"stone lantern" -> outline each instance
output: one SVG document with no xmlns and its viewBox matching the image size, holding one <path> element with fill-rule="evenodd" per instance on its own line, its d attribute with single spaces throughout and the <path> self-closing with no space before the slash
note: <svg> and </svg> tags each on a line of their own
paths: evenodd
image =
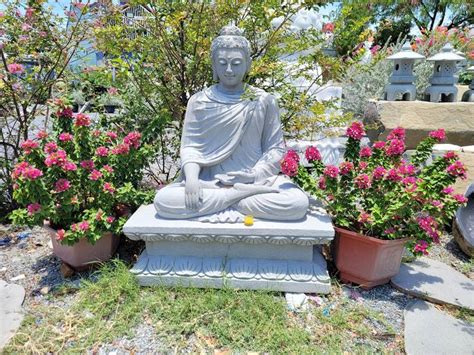
<svg viewBox="0 0 474 355">
<path fill-rule="evenodd" d="M 416 94 L 416 88 L 412 81 L 414 81 L 413 70 L 415 60 L 425 58 L 424 56 L 413 51 L 408 41 L 402 46 L 402 50 L 388 57 L 387 59 L 394 61 L 394 66 L 392 74 L 389 79 L 389 83 L 385 88 L 384 100 L 395 101 L 400 93 L 402 101 L 411 101 L 415 100 Z"/>
<path fill-rule="evenodd" d="M 429 81 L 431 85 L 425 90 L 424 95 L 425 101 L 438 102 L 453 102 L 456 100 L 457 92 L 458 91 L 455 85 L 457 81 L 455 75 L 458 69 L 456 63 L 465 59 L 463 57 L 455 53 L 451 44 L 447 43 L 442 49 L 441 52 L 427 59 L 434 62 L 434 67 L 433 74 Z"/>
<path fill-rule="evenodd" d="M 468 90 L 464 93 L 462 97 L 462 101 L 467 102 L 474 102 L 474 76 L 469 86 L 469 90 Z M 467 69 L 468 72 L 474 73 L 474 66 L 472 66 Z"/>
</svg>

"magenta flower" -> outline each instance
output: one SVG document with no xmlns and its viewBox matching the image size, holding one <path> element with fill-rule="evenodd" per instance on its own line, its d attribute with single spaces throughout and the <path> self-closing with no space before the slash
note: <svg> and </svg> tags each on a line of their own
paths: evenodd
<svg viewBox="0 0 474 355">
<path fill-rule="evenodd" d="M 429 135 L 430 137 L 434 138 L 437 142 L 441 142 L 445 140 L 446 138 L 446 134 L 444 129 L 438 129 L 438 130 L 430 132 Z"/>
<path fill-rule="evenodd" d="M 368 213 L 364 211 L 362 211 L 359 216 L 357 221 L 363 224 L 370 223 L 372 222 L 372 216 Z"/>
<path fill-rule="evenodd" d="M 62 166 L 67 160 L 67 155 L 65 151 L 63 150 L 59 150 L 55 152 L 54 152 L 47 156 L 44 162 L 48 167 L 49 167 L 53 165 Z"/>
<path fill-rule="evenodd" d="M 389 170 L 387 174 L 386 179 L 392 181 L 397 182 L 401 181 L 403 177 L 400 175 L 399 174 L 397 169 L 393 168 Z"/>
<path fill-rule="evenodd" d="M 28 139 L 29 140 L 25 140 L 21 145 L 21 149 L 22 148 L 25 154 L 30 154 L 32 150 L 37 148 L 39 147 L 39 143 L 35 141 Z"/>
<path fill-rule="evenodd" d="M 439 241 L 439 234 L 437 230 L 438 226 L 438 224 L 435 219 L 431 216 L 422 216 L 424 217 L 419 217 L 417 218 L 417 222 L 420 228 L 426 232 L 433 240 L 434 242 L 438 243 Z"/>
<path fill-rule="evenodd" d="M 358 188 L 362 189 L 366 189 L 371 187 L 371 184 L 369 176 L 366 174 L 361 174 L 357 176 L 356 176 L 354 180 L 354 181 Z"/>
<path fill-rule="evenodd" d="M 348 161 L 343 161 L 339 166 L 339 171 L 341 175 L 348 175 L 354 168 L 354 167 L 353 163 Z"/>
<path fill-rule="evenodd" d="M 56 151 L 57 151 L 58 147 L 56 143 L 52 141 L 45 144 L 44 151 L 45 153 L 50 154 Z"/>
<path fill-rule="evenodd" d="M 327 186 L 326 185 L 326 180 L 325 176 L 321 176 L 319 179 L 318 183 L 318 187 L 322 190 L 325 190 Z"/>
<path fill-rule="evenodd" d="M 41 210 L 41 204 L 37 203 L 32 203 L 27 206 L 28 215 L 32 215 L 35 214 Z"/>
<path fill-rule="evenodd" d="M 346 133 L 347 136 L 356 140 L 361 140 L 365 132 L 363 124 L 360 122 L 353 122 L 350 127 L 347 128 Z"/>
<path fill-rule="evenodd" d="M 107 182 L 106 181 L 103 185 L 103 190 L 104 192 L 113 193 L 115 192 L 115 189 L 111 183 Z"/>
<path fill-rule="evenodd" d="M 107 223 L 111 224 L 112 223 L 116 220 L 115 219 L 113 216 L 108 216 L 106 219 Z"/>
<path fill-rule="evenodd" d="M 359 157 L 370 157 L 372 155 L 372 151 L 370 147 L 363 147 L 360 151 L 359 155 L 361 156 Z"/>
<path fill-rule="evenodd" d="M 454 188 L 451 186 L 447 186 L 447 187 L 442 190 L 442 191 L 444 194 L 448 194 L 448 195 L 453 193 L 454 192 Z"/>
<path fill-rule="evenodd" d="M 293 161 L 299 162 L 300 160 L 299 154 L 294 150 L 290 149 L 285 154 L 285 155 L 283 159 L 288 159 L 295 160 Z"/>
<path fill-rule="evenodd" d="M 73 138 L 72 134 L 64 132 L 59 135 L 59 140 L 62 141 L 72 141 Z"/>
<path fill-rule="evenodd" d="M 396 127 L 398 128 L 393 129 L 387 137 L 387 140 L 393 140 L 395 139 L 400 140 L 404 140 L 406 135 L 405 129 L 401 127 Z"/>
<path fill-rule="evenodd" d="M 394 139 L 390 141 L 389 145 L 385 147 L 385 151 L 387 155 L 392 156 L 398 156 L 403 154 L 405 150 L 405 145 L 403 141 L 399 139 L 394 138 Z"/>
<path fill-rule="evenodd" d="M 318 149 L 317 148 L 313 146 L 308 146 L 305 152 L 305 156 L 306 160 L 310 163 L 314 161 L 320 161 L 321 159 L 321 155 Z"/>
<path fill-rule="evenodd" d="M 64 108 L 63 110 L 56 112 L 56 115 L 61 118 L 72 118 L 74 115 L 73 110 L 70 108 Z"/>
<path fill-rule="evenodd" d="M 99 170 L 93 169 L 89 176 L 90 181 L 91 180 L 96 181 L 102 177 L 103 175 Z"/>
<path fill-rule="evenodd" d="M 376 149 L 382 149 L 384 148 L 386 143 L 383 141 L 376 141 L 375 143 L 374 141 L 373 148 Z"/>
<path fill-rule="evenodd" d="M 81 222 L 80 222 L 78 226 L 79 230 L 83 231 L 87 231 L 90 228 L 89 223 L 88 221 L 83 221 Z"/>
<path fill-rule="evenodd" d="M 467 202 L 469 200 L 466 197 L 461 194 L 454 194 L 453 197 L 459 204 L 463 204 Z"/>
<path fill-rule="evenodd" d="M 43 175 L 43 173 L 42 171 L 38 169 L 33 167 L 29 167 L 28 169 L 25 169 L 22 175 L 25 178 L 29 180 L 35 180 Z"/>
<path fill-rule="evenodd" d="M 290 177 L 296 176 L 298 172 L 298 162 L 295 160 L 291 158 L 286 153 L 284 160 L 283 158 L 280 164 L 282 172 L 286 175 Z"/>
<path fill-rule="evenodd" d="M 8 72 L 9 72 L 12 74 L 22 74 L 25 70 L 24 66 L 20 64 L 16 63 L 11 63 L 13 64 L 8 64 L 7 67 Z"/>
<path fill-rule="evenodd" d="M 11 174 L 12 179 L 14 179 L 14 180 L 21 176 L 23 176 L 25 171 L 30 168 L 30 167 L 29 163 L 24 161 L 16 164 Z"/>
<path fill-rule="evenodd" d="M 103 168 L 104 170 L 110 173 L 113 173 L 114 169 L 110 166 L 108 165 L 104 165 Z"/>
<path fill-rule="evenodd" d="M 428 255 L 427 249 L 429 245 L 425 240 L 421 240 L 417 242 L 414 248 L 414 251 L 420 253 L 421 253 L 424 255 Z"/>
<path fill-rule="evenodd" d="M 386 173 L 386 169 L 385 168 L 381 166 L 378 166 L 374 169 L 373 174 L 373 179 L 378 180 L 383 178 Z"/>
<path fill-rule="evenodd" d="M 83 169 L 90 170 L 94 169 L 95 165 L 93 161 L 91 160 L 80 161 L 80 165 Z"/>
<path fill-rule="evenodd" d="M 431 200 L 431 205 L 433 206 L 441 209 L 444 206 L 441 201 L 437 200 L 433 200 L 432 202 Z"/>
<path fill-rule="evenodd" d="M 458 160 L 454 162 L 454 163 L 447 167 L 446 171 L 452 176 L 459 177 L 463 178 L 461 179 L 466 179 L 467 177 L 466 169 L 464 165 L 461 161 Z"/>
<path fill-rule="evenodd" d="M 128 154 L 130 150 L 130 146 L 128 144 L 124 143 L 122 144 L 120 144 L 110 150 L 110 153 L 114 155 L 124 155 Z"/>
<path fill-rule="evenodd" d="M 59 179 L 55 184 L 55 191 L 59 193 L 68 190 L 71 186 L 70 182 L 66 179 L 62 178 L 63 179 Z"/>
<path fill-rule="evenodd" d="M 79 114 L 74 114 L 75 120 L 74 124 L 76 127 L 85 126 L 89 126 L 91 123 L 89 116 L 86 115 L 81 113 L 77 113 Z"/>
<path fill-rule="evenodd" d="M 458 159 L 458 154 L 456 152 L 452 151 L 450 151 L 446 152 L 443 156 L 443 158 L 446 160 L 451 160 Z"/>
<path fill-rule="evenodd" d="M 62 166 L 63 170 L 68 171 L 76 171 L 77 169 L 77 165 L 74 163 L 70 161 L 65 161 Z"/>
<path fill-rule="evenodd" d="M 327 165 L 322 173 L 326 176 L 334 179 L 337 178 L 338 174 L 339 174 L 339 170 L 336 166 L 332 165 Z"/>
<path fill-rule="evenodd" d="M 138 149 L 140 145 L 140 141 L 141 135 L 139 132 L 133 131 L 135 132 L 131 132 L 125 137 L 124 138 L 124 143 L 135 148 L 136 149 Z"/>
<path fill-rule="evenodd" d="M 110 140 L 114 140 L 118 138 L 118 136 L 115 132 L 111 131 L 107 131 L 109 132 L 106 132 L 106 136 L 110 138 Z"/>
<path fill-rule="evenodd" d="M 368 163 L 364 161 L 360 161 L 358 165 L 359 170 L 364 170 L 368 167 Z"/>
<path fill-rule="evenodd" d="M 403 163 L 398 168 L 398 172 L 403 175 L 414 175 L 416 172 L 416 168 L 415 166 L 410 164 L 408 165 L 407 165 Z"/>
<path fill-rule="evenodd" d="M 108 154 L 108 149 L 106 147 L 102 146 L 101 146 L 96 149 L 96 154 L 97 156 L 106 157 Z"/>
<path fill-rule="evenodd" d="M 37 134 L 36 137 L 37 139 L 42 140 L 48 137 L 48 133 L 44 130 L 40 130 Z"/>
<path fill-rule="evenodd" d="M 63 240 L 65 236 L 66 233 L 64 229 L 59 229 L 58 231 L 57 229 L 56 235 L 56 239 L 59 241 Z"/>
</svg>

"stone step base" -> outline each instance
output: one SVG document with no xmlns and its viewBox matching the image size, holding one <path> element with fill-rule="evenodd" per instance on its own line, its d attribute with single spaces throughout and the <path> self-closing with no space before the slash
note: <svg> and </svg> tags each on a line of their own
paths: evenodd
<svg viewBox="0 0 474 355">
<path fill-rule="evenodd" d="M 221 288 L 226 287 L 246 289 L 288 292 L 319 293 L 329 293 L 331 289 L 330 279 L 327 270 L 326 263 L 318 247 L 314 247 L 313 261 L 305 261 L 216 257 L 210 257 L 153 255 L 149 255 L 145 249 L 136 264 L 131 270 L 136 276 L 140 285 L 147 286 L 156 285 L 207 288 Z"/>
</svg>

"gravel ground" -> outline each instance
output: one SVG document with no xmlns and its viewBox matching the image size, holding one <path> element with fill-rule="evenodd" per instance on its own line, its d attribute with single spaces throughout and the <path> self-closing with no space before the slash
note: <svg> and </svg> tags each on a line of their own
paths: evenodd
<svg viewBox="0 0 474 355">
<path fill-rule="evenodd" d="M 52 246 L 48 235 L 39 226 L 32 229 L 19 229 L 4 225 L 0 225 L 0 241 L 10 238 L 10 242 L 5 245 L 0 245 L 0 278 L 8 282 L 22 285 L 26 292 L 24 307 L 27 313 L 30 306 L 40 304 L 67 307 L 74 299 L 74 295 L 67 295 L 61 298 L 45 297 L 52 290 L 66 283 L 75 288 L 79 288 L 81 279 L 91 279 L 92 272 L 75 273 L 71 278 L 65 279 L 60 272 L 61 261 L 52 254 Z M 351 302 L 361 304 L 377 312 L 381 312 L 396 334 L 403 336 L 403 310 L 413 298 L 394 289 L 389 285 L 383 285 L 368 291 L 352 286 L 343 286 L 341 294 L 332 295 L 333 300 L 340 301 L 343 296 Z M 145 323 L 134 329 L 135 337 L 131 339 L 123 338 L 95 349 L 90 349 L 90 354 L 105 354 L 114 353 L 119 354 L 156 352 L 158 348 L 166 351 L 166 346 L 155 336 L 153 328 Z M 448 264 L 473 279 L 474 274 L 470 260 L 457 246 L 450 236 L 446 235 L 442 240 L 440 244 L 433 247 L 430 257 Z M 130 264 L 136 259 L 144 247 L 144 243 L 131 241 L 124 238 L 116 255 Z M 394 336 L 386 333 L 386 326 L 374 319 L 370 324 L 381 341 L 387 344 L 388 351 L 394 342 Z M 310 307 L 329 307 L 331 302 L 325 297 L 319 297 L 320 305 L 310 296 Z"/>
</svg>

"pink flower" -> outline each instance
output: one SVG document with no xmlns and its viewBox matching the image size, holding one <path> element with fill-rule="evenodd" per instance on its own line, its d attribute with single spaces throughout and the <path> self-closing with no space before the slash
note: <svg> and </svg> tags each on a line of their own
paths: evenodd
<svg viewBox="0 0 474 355">
<path fill-rule="evenodd" d="M 363 224 L 367 223 L 371 223 L 372 221 L 372 216 L 368 213 L 364 211 L 362 211 L 359 216 L 358 218 L 358 222 Z"/>
<path fill-rule="evenodd" d="M 361 140 L 365 132 L 363 124 L 360 122 L 353 122 L 349 128 L 347 129 L 346 134 L 347 136 L 356 140 Z"/>
<path fill-rule="evenodd" d="M 336 166 L 332 165 L 327 165 L 322 173 L 326 176 L 334 179 L 337 178 L 338 174 L 339 174 L 339 170 Z"/>
<path fill-rule="evenodd" d="M 372 151 L 370 147 L 363 147 L 360 151 L 359 155 L 361 156 L 359 157 L 370 157 L 372 155 Z"/>
<path fill-rule="evenodd" d="M 113 216 L 108 216 L 106 219 L 107 223 L 111 224 L 112 223 L 116 220 L 115 219 Z"/>
<path fill-rule="evenodd" d="M 403 175 L 414 175 L 416 171 L 416 167 L 415 166 L 410 164 L 409 165 L 405 165 L 403 162 L 398 168 L 398 172 Z"/>
<path fill-rule="evenodd" d="M 81 167 L 87 170 L 91 170 L 94 169 L 95 165 L 93 161 L 91 160 L 84 160 L 86 161 L 81 161 L 80 164 Z"/>
<path fill-rule="evenodd" d="M 373 179 L 378 180 L 383 178 L 386 173 L 386 169 L 385 168 L 381 166 L 378 166 L 374 169 L 373 174 Z"/>
<path fill-rule="evenodd" d="M 425 240 L 421 240 L 417 242 L 414 248 L 414 251 L 420 253 L 421 253 L 424 255 L 428 255 L 427 249 L 429 245 Z"/>
<path fill-rule="evenodd" d="M 76 171 L 77 169 L 77 165 L 74 163 L 70 161 L 65 161 L 62 166 L 63 170 L 68 171 Z"/>
<path fill-rule="evenodd" d="M 78 226 L 79 230 L 83 231 L 87 231 L 90 228 L 89 223 L 88 221 L 83 221 L 81 222 L 80 222 Z"/>
<path fill-rule="evenodd" d="M 454 188 L 452 186 L 448 186 L 441 191 L 445 194 L 452 194 L 454 192 Z"/>
<path fill-rule="evenodd" d="M 45 153 L 49 154 L 54 152 L 57 151 L 58 147 L 56 143 L 52 141 L 45 144 L 44 151 Z"/>
<path fill-rule="evenodd" d="M 24 177 L 29 180 L 35 180 L 43 175 L 43 172 L 40 170 L 36 168 L 32 167 L 30 167 L 23 172 L 23 177 Z"/>
<path fill-rule="evenodd" d="M 25 171 L 30 168 L 30 166 L 28 162 L 22 161 L 24 162 L 17 163 L 14 168 L 11 174 L 12 179 L 16 179 L 24 174 Z"/>
<path fill-rule="evenodd" d="M 111 131 L 107 131 L 109 132 L 106 132 L 106 136 L 110 138 L 110 140 L 114 140 L 118 138 L 118 136 L 115 132 Z"/>
<path fill-rule="evenodd" d="M 371 48 L 370 49 L 371 52 L 373 56 L 374 55 L 381 49 L 381 46 L 380 45 L 376 45 L 374 46 Z"/>
<path fill-rule="evenodd" d="M 55 184 L 55 191 L 59 193 L 62 192 L 63 192 L 69 189 L 71 185 L 69 181 L 66 179 L 59 179 Z"/>
<path fill-rule="evenodd" d="M 37 139 L 42 140 L 48 137 L 48 133 L 44 130 L 40 130 L 37 134 L 36 137 Z"/>
<path fill-rule="evenodd" d="M 364 170 L 368 167 L 368 163 L 363 161 L 360 161 L 358 165 L 359 170 Z"/>
<path fill-rule="evenodd" d="M 59 241 L 63 240 L 65 236 L 65 230 L 63 229 L 59 229 L 56 233 L 56 239 Z"/>
<path fill-rule="evenodd" d="M 433 240 L 434 242 L 438 243 L 439 241 L 439 234 L 437 230 L 438 226 L 438 224 L 435 219 L 431 216 L 422 216 L 424 217 L 419 217 L 417 218 L 417 222 L 420 228 L 426 232 Z"/>
<path fill-rule="evenodd" d="M 103 168 L 104 170 L 110 173 L 113 173 L 114 169 L 110 166 L 108 165 L 104 165 Z"/>
<path fill-rule="evenodd" d="M 129 153 L 130 147 L 128 144 L 124 143 L 118 145 L 114 148 L 110 150 L 110 153 L 116 155 L 125 155 Z"/>
<path fill-rule="evenodd" d="M 441 201 L 437 200 L 433 200 L 432 202 L 431 200 L 431 205 L 435 207 L 440 208 L 440 209 L 443 208 L 443 203 L 442 205 Z"/>
<path fill-rule="evenodd" d="M 113 95 L 117 95 L 118 93 L 118 89 L 114 87 L 111 87 L 107 89 L 108 94 Z"/>
<path fill-rule="evenodd" d="M 393 140 L 395 139 L 400 140 L 404 140 L 406 135 L 405 129 L 401 127 L 396 127 L 398 128 L 393 129 L 387 137 L 387 140 Z"/>
<path fill-rule="evenodd" d="M 467 177 L 466 169 L 464 165 L 461 161 L 458 160 L 454 162 L 454 163 L 447 167 L 447 171 L 451 176 L 460 177 L 463 179 L 466 179 Z"/>
<path fill-rule="evenodd" d="M 62 166 L 67 160 L 67 155 L 65 151 L 63 150 L 59 150 L 55 152 L 54 152 L 47 156 L 44 162 L 48 167 L 55 165 Z"/>
<path fill-rule="evenodd" d="M 374 141 L 373 148 L 376 149 L 382 149 L 384 148 L 386 143 L 383 141 L 376 141 L 375 143 Z"/>
<path fill-rule="evenodd" d="M 292 158 L 288 157 L 288 154 L 286 154 L 284 159 L 282 159 L 280 164 L 281 168 L 281 171 L 286 175 L 292 177 L 297 175 L 298 171 L 298 162 Z"/>
<path fill-rule="evenodd" d="M 397 169 L 393 168 L 389 170 L 387 174 L 386 179 L 392 181 L 397 182 L 401 181 L 403 177 L 400 175 L 399 174 Z"/>
<path fill-rule="evenodd" d="M 318 183 L 318 187 L 322 190 L 325 190 L 326 188 L 326 180 L 325 176 L 321 176 L 319 179 Z"/>
<path fill-rule="evenodd" d="M 31 215 L 35 214 L 41 210 L 41 205 L 38 203 L 32 203 L 27 206 L 28 214 L 28 215 L 32 216 Z"/>
<path fill-rule="evenodd" d="M 79 114 L 74 114 L 75 120 L 74 124 L 76 127 L 85 126 L 89 126 L 91 123 L 89 116 L 86 115 L 81 113 L 77 113 Z"/>
<path fill-rule="evenodd" d="M 12 74 L 22 74 L 25 70 L 24 66 L 20 64 L 16 63 L 11 63 L 13 64 L 8 64 L 7 67 L 8 72 L 9 72 Z"/>
<path fill-rule="evenodd" d="M 103 157 L 106 157 L 108 154 L 108 149 L 106 147 L 102 146 L 96 149 L 96 155 Z"/>
<path fill-rule="evenodd" d="M 299 154 L 294 150 L 291 149 L 287 151 L 283 159 L 289 159 L 293 160 L 297 162 L 301 161 L 300 160 Z"/>
<path fill-rule="evenodd" d="M 72 141 L 73 138 L 72 134 L 64 132 L 59 135 L 59 140 L 62 141 Z"/>
<path fill-rule="evenodd" d="M 385 229 L 383 233 L 386 235 L 390 235 L 395 233 L 396 232 L 395 228 L 391 227 L 389 228 L 386 229 L 386 231 Z"/>
<path fill-rule="evenodd" d="M 111 183 L 107 182 L 106 181 L 103 185 L 103 190 L 104 192 L 113 193 L 115 192 L 115 189 Z"/>
<path fill-rule="evenodd" d="M 318 149 L 317 148 L 313 146 L 308 146 L 305 152 L 305 156 L 306 160 L 310 163 L 314 161 L 320 161 L 321 159 L 321 155 Z"/>
<path fill-rule="evenodd" d="M 390 156 L 394 156 L 401 155 L 404 153 L 405 149 L 405 145 L 403 141 L 395 138 L 396 139 L 391 140 L 389 144 L 385 149 L 386 154 Z"/>
<path fill-rule="evenodd" d="M 331 33 L 334 32 L 335 27 L 334 23 L 330 23 L 332 22 L 328 23 L 324 23 L 322 27 L 322 32 L 326 33 L 329 32 Z"/>
<path fill-rule="evenodd" d="M 96 181 L 102 177 L 104 175 L 101 172 L 95 169 L 90 173 L 89 178 L 91 180 Z"/>
<path fill-rule="evenodd" d="M 23 23 L 22 26 L 22 31 L 26 32 L 31 30 L 32 28 L 32 26 L 31 25 L 27 23 Z"/>
<path fill-rule="evenodd" d="M 71 118 L 75 115 L 74 114 L 71 108 L 64 108 L 63 110 L 56 112 L 56 115 L 60 118 Z"/>
<path fill-rule="evenodd" d="M 459 204 L 463 204 L 467 202 L 469 200 L 466 197 L 461 194 L 454 194 L 453 197 Z"/>
<path fill-rule="evenodd" d="M 449 151 L 445 153 L 443 157 L 446 160 L 451 160 L 458 159 L 458 154 L 453 151 Z"/>
<path fill-rule="evenodd" d="M 72 4 L 73 6 L 78 8 L 82 10 L 86 5 L 85 3 L 79 2 L 73 2 Z"/>
<path fill-rule="evenodd" d="M 444 129 L 438 129 L 438 130 L 430 132 L 429 135 L 430 137 L 435 139 L 437 142 L 441 142 L 445 140 L 446 138 L 446 134 Z"/>
<path fill-rule="evenodd" d="M 343 161 L 339 166 L 339 171 L 341 175 L 348 175 L 354 168 L 354 167 L 353 163 L 348 161 Z"/>
<path fill-rule="evenodd" d="M 26 18 L 30 18 L 32 17 L 34 13 L 34 9 L 30 7 L 29 6 L 26 10 L 25 14 Z"/>
<path fill-rule="evenodd" d="M 410 177 L 406 177 L 402 179 L 402 184 L 407 185 L 409 185 L 416 184 L 417 180 L 415 177 L 409 176 Z"/>
<path fill-rule="evenodd" d="M 32 150 L 38 148 L 39 146 L 38 142 L 28 139 L 29 140 L 25 140 L 21 145 L 22 150 L 23 149 L 25 154 L 30 154 Z"/>
<path fill-rule="evenodd" d="M 369 176 L 366 174 L 361 174 L 357 176 L 356 176 L 354 180 L 354 181 L 358 188 L 362 189 L 366 189 L 371 187 L 371 184 Z"/>
</svg>

